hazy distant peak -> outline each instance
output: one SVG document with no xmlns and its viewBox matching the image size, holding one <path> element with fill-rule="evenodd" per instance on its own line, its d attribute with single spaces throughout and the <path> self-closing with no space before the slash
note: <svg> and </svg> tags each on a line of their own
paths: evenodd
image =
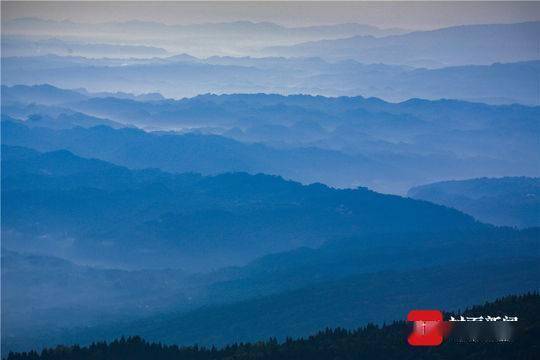
<svg viewBox="0 0 540 360">
<path fill-rule="evenodd" d="M 494 24 L 453 26 L 439 29 L 416 31 L 403 34 L 392 34 L 387 36 L 377 37 L 358 34 L 338 39 L 327 39 L 310 41 L 288 46 L 269 47 L 262 51 L 264 55 L 293 57 L 294 56 L 317 56 L 326 59 L 354 59 L 364 63 L 382 62 L 388 64 L 400 64 L 404 65 L 438 67 L 471 64 L 490 64 L 496 62 L 510 62 L 535 60 L 540 58 L 538 51 L 537 40 L 540 36 L 540 21 L 511 24 Z"/>
</svg>

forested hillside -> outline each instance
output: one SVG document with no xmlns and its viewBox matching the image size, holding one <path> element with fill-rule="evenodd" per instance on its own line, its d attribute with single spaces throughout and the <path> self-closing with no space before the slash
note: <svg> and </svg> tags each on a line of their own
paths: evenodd
<svg viewBox="0 0 540 360">
<path fill-rule="evenodd" d="M 509 342 L 456 342 L 451 338 L 438 347 L 416 348 L 407 344 L 406 339 L 411 330 L 411 325 L 400 321 L 381 327 L 370 325 L 352 331 L 339 328 L 323 330 L 316 334 L 302 339 L 287 339 L 283 342 L 279 342 L 275 339 L 253 343 L 232 344 L 222 348 L 193 346 L 185 347 L 147 342 L 139 337 L 121 338 L 110 343 L 98 342 L 87 347 L 73 346 L 68 347 L 62 346 L 46 349 L 41 352 L 19 353 L 10 353 L 6 360 L 101 360 L 120 359 L 143 360 L 156 359 L 163 360 L 176 359 L 180 360 L 233 359 L 245 360 L 256 359 L 326 360 L 330 359 L 349 360 L 366 358 L 373 359 L 454 359 L 458 358 L 477 359 L 534 359 L 538 354 L 539 348 L 537 340 L 540 335 L 540 296 L 536 293 L 519 296 L 511 296 L 466 310 L 463 315 L 475 316 L 481 314 L 518 316 L 519 321 Z"/>
<path fill-rule="evenodd" d="M 539 73 L 540 3 L 530 2 L 379 2 L 241 2 L 152 2 L 146 3 L 1 1 L 0 109 L 1 165 L 0 223 L 1 319 L 1 360 L 217 360 L 498 359 L 538 357 L 540 266 L 540 98 Z M 504 327 L 494 343 L 459 343 L 459 331 L 440 348 L 414 349 L 405 344 L 410 325 L 402 322 L 412 308 L 458 311 L 499 298 L 503 299 L 470 311 L 520 316 L 519 328 Z"/>
<path fill-rule="evenodd" d="M 209 269 L 223 265 L 242 264 L 266 253 L 289 250 L 302 246 L 319 246 L 326 241 L 380 232 L 391 233 L 476 229 L 487 228 L 463 213 L 425 202 L 377 193 L 364 188 L 340 190 L 317 184 L 306 186 L 274 176 L 232 173 L 209 177 L 191 173 L 172 174 L 154 170 L 131 170 L 102 161 L 80 158 L 65 150 L 41 154 L 37 152 L 15 147 L 4 147 L 2 154 L 2 204 L 5 214 L 2 218 L 4 245 L 19 251 L 31 248 L 47 253 L 55 252 L 72 259 L 138 267 L 168 266 L 187 269 Z M 33 211 L 32 219 L 22 216 Z"/>
<path fill-rule="evenodd" d="M 132 170 L 99 160 L 81 158 L 65 150 L 43 153 L 23 147 L 2 146 L 2 227 L 3 245 L 18 252 L 40 252 L 50 257 L 3 252 L 2 278 L 8 293 L 1 302 L 12 310 L 3 317 L 10 349 L 26 349 L 37 344 L 90 342 L 104 337 L 111 340 L 128 329 L 151 340 L 167 339 L 176 343 L 250 341 L 271 336 L 303 336 L 329 325 L 354 327 L 379 320 L 388 321 L 405 311 L 400 302 L 387 302 L 386 298 L 402 298 L 404 304 L 438 304 L 457 307 L 497 297 L 539 288 L 538 229 L 499 228 L 479 223 L 461 212 L 426 202 L 372 192 L 364 188 L 340 190 L 317 184 L 306 186 L 273 176 L 239 173 L 205 176 L 194 174 L 172 174 L 157 170 Z M 174 268 L 211 271 L 204 274 L 189 274 L 176 270 L 152 270 L 167 264 Z M 92 325 L 64 333 L 64 327 L 80 323 Z M 144 271 L 113 270 L 123 266 Z M 244 265 L 215 269 L 219 264 Z M 149 288 L 160 294 L 159 300 L 152 297 Z M 475 281 L 461 282 L 473 273 Z M 77 265 L 57 257 L 88 265 Z M 76 315 L 84 305 L 84 316 Z M 465 298 L 454 294 L 469 293 Z M 110 314 L 102 324 L 103 314 Z"/>
</svg>

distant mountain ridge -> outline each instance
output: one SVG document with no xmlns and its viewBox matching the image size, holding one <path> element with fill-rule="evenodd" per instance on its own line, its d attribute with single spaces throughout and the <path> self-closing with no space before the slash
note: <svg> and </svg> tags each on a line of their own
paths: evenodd
<svg viewBox="0 0 540 360">
<path fill-rule="evenodd" d="M 155 101 L 166 100 L 160 93 L 135 95 L 130 93 L 116 92 L 107 92 L 93 93 L 89 92 L 83 88 L 79 89 L 61 89 L 48 84 L 39 84 L 31 86 L 21 85 L 8 86 L 2 85 L 1 89 L 2 93 L 2 103 L 15 103 L 30 104 L 53 105 L 58 105 L 81 101 L 91 98 L 114 98 L 145 101 Z"/>
<path fill-rule="evenodd" d="M 477 6 L 426 7 L 411 14 L 446 18 L 393 21 L 432 30 L 413 30 L 340 22 L 337 16 L 351 5 L 329 3 L 323 6 L 247 4 L 204 6 L 186 4 L 70 6 L 2 3 L 0 87 L 0 211 L 1 319 L 0 358 L 8 360 L 250 360 L 465 359 L 535 358 L 540 351 L 540 81 L 540 15 L 516 13 L 531 6 L 503 6 L 509 14 Z M 472 306 L 465 314 L 518 316 L 510 331 L 490 331 L 493 342 L 482 344 L 486 334 L 465 331 L 438 347 L 418 348 L 406 344 L 411 325 L 402 321 L 414 309 L 457 311 Z M 343 18 L 367 18 L 374 24 L 389 15 L 370 5 L 366 14 L 343 13 Z M 390 4 L 379 9 L 401 17 L 413 10 Z M 280 24 L 266 21 L 192 22 L 229 18 L 276 19 Z M 482 17 L 508 23 L 477 24 Z M 20 14 L 37 14 L 41 17 L 14 18 Z M 437 23 L 464 25 L 436 28 Z M 511 24 L 512 19 L 536 20 Z"/>
<path fill-rule="evenodd" d="M 415 187 L 409 190 L 408 197 L 425 200 L 458 209 L 473 216 L 481 221 L 505 226 L 530 227 L 540 227 L 540 178 L 514 177 L 507 177 L 503 178 L 487 178 L 442 182 Z"/>
<path fill-rule="evenodd" d="M 32 249 L 46 253 L 59 250 L 67 256 L 91 261 L 118 262 L 138 267 L 172 266 L 184 268 L 204 269 L 248 261 L 263 254 L 291 249 L 301 246 L 318 246 L 328 240 L 380 232 L 396 232 L 433 231 L 484 228 L 470 217 L 453 210 L 423 202 L 373 192 L 366 189 L 338 190 L 319 184 L 307 186 L 267 175 L 227 174 L 209 177 L 192 174 L 173 175 L 155 170 L 130 170 L 101 161 L 82 159 L 66 151 L 59 151 L 42 154 L 6 146 L 2 152 L 2 201 L 5 211 L 3 218 L 3 244 L 12 250 L 26 251 Z M 34 208 L 34 225 L 27 223 L 21 215 Z M 40 240 L 45 235 L 50 241 Z"/>
<path fill-rule="evenodd" d="M 353 59 L 366 63 L 380 63 L 432 67 L 472 64 L 490 64 L 498 62 L 510 62 L 535 60 L 539 59 L 537 39 L 540 35 L 540 22 L 524 22 L 526 23 L 507 24 L 465 25 L 427 31 L 418 31 L 405 34 L 378 38 L 366 36 L 356 36 L 344 39 L 315 41 L 288 47 L 275 47 L 266 49 L 265 54 L 270 55 L 293 56 L 316 56 L 328 59 Z"/>
<path fill-rule="evenodd" d="M 20 18 L 3 22 L 2 42 L 6 52 L 11 55 L 37 55 L 50 52 L 58 54 L 67 52 L 77 55 L 89 53 L 97 57 L 104 57 L 117 51 L 124 51 L 127 58 L 130 53 L 145 57 L 165 56 L 167 52 L 174 53 L 180 50 L 198 55 L 229 55 L 240 54 L 249 55 L 254 47 L 259 48 L 269 44 L 292 44 L 310 40 L 341 38 L 356 35 L 368 35 L 381 36 L 404 33 L 406 30 L 396 28 L 384 29 L 373 26 L 353 23 L 299 27 L 287 27 L 269 22 L 235 21 L 231 22 L 190 24 L 169 24 L 147 21 L 136 21 L 89 23 L 47 20 L 38 18 Z M 26 40 L 37 37 L 45 40 L 31 42 Z M 56 44 L 60 42 L 67 42 L 63 39 L 69 39 L 70 45 Z M 19 41 L 9 41 L 4 45 L 6 39 L 14 38 Z M 87 43 L 98 43 L 103 43 L 97 47 Z M 56 38 L 51 45 L 47 46 L 51 39 Z M 20 42 L 25 42 L 25 46 Z"/>
<path fill-rule="evenodd" d="M 448 98 L 479 101 L 496 104 L 521 103 L 531 105 L 540 105 L 535 76 L 538 72 L 540 58 L 503 60 L 481 65 L 461 64 L 434 69 L 418 68 L 380 63 L 363 63 L 348 59 L 330 61 L 317 57 L 299 55 L 293 58 L 275 57 L 218 57 L 196 58 L 183 54 L 173 57 L 144 59 L 89 59 L 78 57 L 41 56 L 25 57 L 2 57 L 2 84 L 7 85 L 27 84 L 32 85 L 47 83 L 63 88 L 86 88 L 91 92 L 160 93 L 167 97 L 177 98 L 190 97 L 206 93 L 256 93 L 307 94 L 329 96 L 352 96 L 379 97 L 389 101 L 397 102 L 416 97 L 430 99 Z"/>
<path fill-rule="evenodd" d="M 113 57 L 123 58 L 138 57 L 154 57 L 171 55 L 164 49 L 159 47 L 142 45 L 128 45 L 81 41 L 81 42 L 63 40 L 55 37 L 46 39 L 36 40 L 32 40 L 24 38 L 7 36 L 3 32 L 2 37 L 2 49 L 4 54 L 9 54 L 15 56 L 33 56 L 43 54 L 52 54 L 69 56 L 74 55 L 90 57 L 98 57 L 106 55 Z"/>
<path fill-rule="evenodd" d="M 413 99 L 400 103 L 389 103 L 376 98 L 350 97 L 329 98 L 320 96 L 263 94 L 201 95 L 193 98 L 146 101 L 111 97 L 87 97 L 80 101 L 69 102 L 70 96 L 81 97 L 79 92 L 68 93 L 65 103 L 56 91 L 38 96 L 55 105 L 42 105 L 29 103 L 34 97 L 25 95 L 24 86 L 1 104 L 3 114 L 26 121 L 3 123 L 3 140 L 6 144 L 32 147 L 44 151 L 67 149 L 81 156 L 97 158 L 133 168 L 157 167 L 170 172 L 191 171 L 210 174 L 232 171 L 259 172 L 278 175 L 305 183 L 319 182 L 338 187 L 366 186 L 382 192 L 403 194 L 413 186 L 453 178 L 497 177 L 518 175 L 539 176 L 538 169 L 530 164 L 540 161 L 537 139 L 540 133 L 540 107 L 528 107 L 519 105 L 497 106 L 453 100 L 432 101 Z M 132 129 L 90 128 L 96 125 L 116 127 L 133 124 L 149 130 L 163 129 L 176 131 L 143 131 Z M 29 89 L 28 93 L 49 89 L 40 86 Z"/>
<path fill-rule="evenodd" d="M 237 21 L 209 23 L 204 23 L 185 25 L 175 25 L 167 24 L 151 21 L 140 21 L 134 20 L 132 21 L 100 23 L 102 31 L 110 31 L 114 28 L 123 30 L 128 29 L 132 31 L 138 30 L 144 33 L 145 31 L 158 29 L 175 30 L 179 31 L 184 30 L 214 30 L 234 32 L 245 31 L 280 31 L 288 34 L 292 32 L 307 33 L 311 32 L 330 33 L 335 32 L 339 34 L 344 31 L 355 32 L 378 32 L 385 35 L 392 33 L 402 33 L 408 30 L 398 28 L 382 29 L 378 27 L 369 25 L 354 23 L 345 23 L 329 25 L 315 25 L 299 27 L 289 27 L 270 22 Z M 20 34 L 23 31 L 47 31 L 47 27 L 68 27 L 91 27 L 94 31 L 97 24 L 81 23 L 70 21 L 61 21 L 47 20 L 39 18 L 20 18 L 7 21 L 5 25 L 7 29 L 7 34 L 11 32 Z"/>
</svg>

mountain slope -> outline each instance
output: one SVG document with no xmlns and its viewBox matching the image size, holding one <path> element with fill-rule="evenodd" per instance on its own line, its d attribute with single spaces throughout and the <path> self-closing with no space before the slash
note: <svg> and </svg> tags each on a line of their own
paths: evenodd
<svg viewBox="0 0 540 360">
<path fill-rule="evenodd" d="M 183 268 L 206 268 L 239 263 L 267 253 L 286 250 L 302 246 L 318 246 L 328 240 L 380 232 L 437 231 L 484 228 L 470 217 L 453 210 L 423 202 L 373 192 L 363 188 L 352 190 L 337 190 L 318 184 L 307 186 L 267 175 L 227 174 L 209 177 L 191 174 L 173 175 L 154 170 L 133 171 L 100 161 L 83 159 L 65 151 L 39 154 L 6 148 L 2 155 L 2 193 L 4 245 L 14 250 L 39 249 L 46 252 L 59 251 L 72 258 L 117 261 L 139 266 L 171 266 Z M 30 209 L 34 215 L 31 221 L 25 215 Z"/>
<path fill-rule="evenodd" d="M 65 332 L 52 329 L 36 338 L 35 332 L 25 335 L 23 348 L 33 347 L 36 342 L 42 344 L 86 344 L 98 340 L 113 339 L 120 336 L 139 335 L 149 340 L 169 344 L 187 345 L 196 343 L 205 346 L 230 344 L 236 342 L 253 342 L 273 336 L 282 342 L 288 337 L 306 336 L 320 329 L 330 327 L 354 328 L 369 323 L 381 324 L 404 318 L 411 309 L 461 309 L 496 297 L 536 290 L 540 284 L 538 280 L 540 273 L 537 257 L 526 260 L 500 261 L 496 263 L 470 263 L 465 265 L 429 268 L 420 271 L 400 273 L 392 272 L 359 275 L 334 282 L 324 283 L 276 295 L 225 305 L 211 306 L 183 314 L 166 313 L 143 320 L 132 322 L 103 323 L 102 326 Z M 14 340 L 23 339 L 15 335 Z"/>
<path fill-rule="evenodd" d="M 2 103 L 17 102 L 30 103 L 34 103 L 46 105 L 57 105 L 62 103 L 82 101 L 88 97 L 85 96 L 77 92 L 70 90 L 66 90 L 55 87 L 48 84 L 43 84 L 39 85 L 30 86 L 18 85 L 10 87 L 2 85 L 1 89 L 2 93 Z"/>
<path fill-rule="evenodd" d="M 103 317 L 110 319 L 142 317 L 169 308 L 179 309 L 181 305 L 188 304 L 189 282 L 187 274 L 179 270 L 154 270 L 130 271 L 83 266 L 58 258 L 13 252 L 2 248 L 2 307 L 10 310 L 2 316 L 3 338 L 9 338 L 10 334 L 26 331 L 30 328 L 38 328 L 47 327 L 54 323 L 56 327 L 72 327 L 84 324 L 98 324 Z"/>
<path fill-rule="evenodd" d="M 416 272 L 364 274 L 334 282 L 320 284 L 267 297 L 227 305 L 204 308 L 176 317 L 169 314 L 133 325 L 128 334 L 140 334 L 150 339 L 180 344 L 198 343 L 205 345 L 257 340 L 273 336 L 283 339 L 287 336 L 305 336 L 321 328 L 339 326 L 349 328 L 370 322 L 380 324 L 404 316 L 410 309 L 435 308 L 463 308 L 495 297 L 526 291 L 534 291 L 540 287 L 538 258 L 494 263 L 428 268 Z M 125 329 L 120 332 L 127 334 Z"/>
<path fill-rule="evenodd" d="M 109 344 L 101 343 L 82 348 L 78 346 L 50 348 L 40 355 L 18 353 L 9 355 L 8 360 L 42 360 L 91 359 L 102 360 L 127 356 L 133 359 L 193 359 L 230 359 L 232 355 L 236 359 L 343 359 L 373 358 L 428 359 L 436 358 L 447 359 L 455 358 L 482 359 L 488 357 L 494 359 L 516 358 L 525 359 L 533 358 L 537 353 L 536 339 L 540 334 L 538 315 L 540 308 L 540 297 L 536 293 L 520 296 L 511 296 L 468 309 L 461 314 L 467 316 L 476 316 L 480 314 L 516 314 L 521 321 L 514 329 L 515 333 L 510 343 L 457 343 L 450 340 L 438 347 L 428 348 L 415 348 L 406 344 L 406 338 L 411 330 L 411 325 L 400 321 L 381 327 L 371 325 L 352 331 L 341 329 L 326 329 L 306 338 L 294 340 L 290 339 L 283 343 L 278 343 L 273 339 L 264 342 L 230 345 L 221 349 L 202 348 L 198 346 L 180 347 L 145 342 L 138 337 L 117 340 Z"/>
<path fill-rule="evenodd" d="M 261 144 L 247 144 L 220 136 L 199 134 L 149 133 L 136 129 L 114 129 L 103 126 L 88 129 L 78 128 L 56 130 L 36 127 L 30 128 L 23 123 L 3 122 L 2 143 L 7 145 L 24 146 L 43 151 L 66 149 L 84 157 L 97 158 L 134 169 L 157 168 L 171 172 L 196 172 L 208 175 L 238 171 L 279 175 L 305 183 L 321 182 L 336 186 L 347 187 L 353 185 L 373 183 L 377 178 L 392 170 L 362 155 L 349 155 L 336 151 L 307 147 L 292 149 L 277 149 Z"/>
<path fill-rule="evenodd" d="M 515 177 L 505 178 L 486 178 L 457 181 L 450 181 L 424 185 L 410 189 L 408 196 L 416 199 L 420 199 L 455 208 L 471 215 L 481 221 L 498 225 L 526 227 L 540 226 L 540 178 Z"/>
<path fill-rule="evenodd" d="M 109 281 L 129 281 L 144 287 L 122 287 L 120 292 L 107 292 L 123 309 L 152 304 L 146 311 L 164 310 L 162 315 L 133 324 L 133 317 L 122 313 L 117 323 L 76 330 L 33 325 L 31 330 L 13 325 L 22 323 L 18 313 L 11 313 L 7 341 L 13 346 L 91 340 L 125 333 L 129 329 L 142 329 L 137 333 L 182 342 L 211 340 L 223 344 L 238 336 L 250 339 L 282 334 L 303 335 L 325 326 L 354 326 L 403 311 L 392 299 L 399 298 L 417 301 L 439 301 L 461 307 L 469 299 L 484 299 L 486 294 L 526 291 L 537 286 L 538 234 L 533 230 L 519 231 L 482 225 L 457 211 L 425 202 L 374 193 L 365 189 L 337 190 L 318 184 L 306 186 L 265 175 L 230 174 L 208 177 L 192 174 L 170 174 L 155 170 L 131 170 L 98 160 L 80 158 L 64 150 L 45 153 L 23 148 L 4 146 L 2 150 L 2 242 L 8 249 L 37 251 L 76 258 L 87 263 L 127 265 L 133 267 L 173 265 L 193 269 L 206 269 L 236 262 L 245 263 L 257 256 L 301 246 L 321 246 L 317 249 L 304 248 L 263 257 L 241 268 L 228 268 L 206 274 L 174 280 L 174 271 L 118 272 L 76 267 L 62 262 L 60 274 L 36 263 L 25 273 L 26 265 L 5 275 L 6 285 L 23 285 L 17 303 L 33 302 L 40 292 L 32 289 L 39 274 L 49 273 L 53 277 L 39 283 L 46 293 L 58 293 L 58 284 L 78 279 L 80 283 L 73 287 L 61 287 L 62 291 L 81 293 L 80 287 L 89 292 L 85 299 L 92 299 L 92 290 L 108 289 Z M 88 319 L 76 318 L 77 298 L 64 295 L 64 305 L 32 312 L 30 317 L 44 322 L 57 311 L 65 324 L 87 326 L 109 310 L 106 297 L 101 299 L 102 308 L 87 309 Z M 164 285 L 167 291 L 157 291 L 147 298 L 142 290 Z M 232 334 L 228 331 L 235 318 L 239 321 Z M 371 310 L 367 313 L 350 311 L 351 307 Z M 476 274 L 472 281 L 462 281 L 470 273 Z M 425 291 L 435 291 L 438 297 L 429 297 Z M 468 293 L 467 299 L 455 296 L 460 292 Z M 275 322 L 263 317 L 259 314 L 270 314 Z"/>
<path fill-rule="evenodd" d="M 540 256 L 539 232 L 537 228 L 518 231 L 507 228 L 492 228 L 479 231 L 455 231 L 368 235 L 328 242 L 316 249 L 300 248 L 288 252 L 266 255 L 241 268 L 229 268 L 221 271 L 229 277 L 209 285 L 207 298 L 228 302 L 238 301 L 250 297 L 259 297 L 296 289 L 323 282 L 336 281 L 353 275 L 385 271 L 393 271 L 400 272 L 436 266 L 446 266 L 463 262 L 494 262 L 531 256 Z"/>
</svg>

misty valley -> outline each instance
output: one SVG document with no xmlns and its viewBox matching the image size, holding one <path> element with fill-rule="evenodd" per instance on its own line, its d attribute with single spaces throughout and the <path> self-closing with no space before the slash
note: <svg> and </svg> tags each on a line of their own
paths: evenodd
<svg viewBox="0 0 540 360">
<path fill-rule="evenodd" d="M 259 20 L 209 21 L 185 24 L 156 19 L 139 20 L 140 8 L 124 7 L 130 19 L 85 21 L 72 14 L 61 21 L 53 12 L 41 18 L 25 5 L 3 2 L 1 77 L 1 357 L 10 360 L 65 359 L 446 359 L 457 358 L 532 359 L 538 350 L 540 291 L 540 56 L 538 50 L 540 20 L 459 23 L 456 19 L 443 27 L 379 26 L 357 22 L 289 25 Z M 405 318 L 413 309 L 437 309 L 447 314 L 520 316 L 510 339 L 480 342 L 472 335 L 466 340 L 448 337 L 440 347 L 419 349 L 406 343 L 413 326 Z M 324 6 L 305 5 L 325 19 Z M 170 3 L 175 10 L 196 11 L 180 3 Z M 107 6 L 87 2 L 88 9 L 99 11 Z M 148 2 L 148 8 L 165 10 L 167 5 Z M 454 5 L 462 14 L 466 5 Z"/>
</svg>

